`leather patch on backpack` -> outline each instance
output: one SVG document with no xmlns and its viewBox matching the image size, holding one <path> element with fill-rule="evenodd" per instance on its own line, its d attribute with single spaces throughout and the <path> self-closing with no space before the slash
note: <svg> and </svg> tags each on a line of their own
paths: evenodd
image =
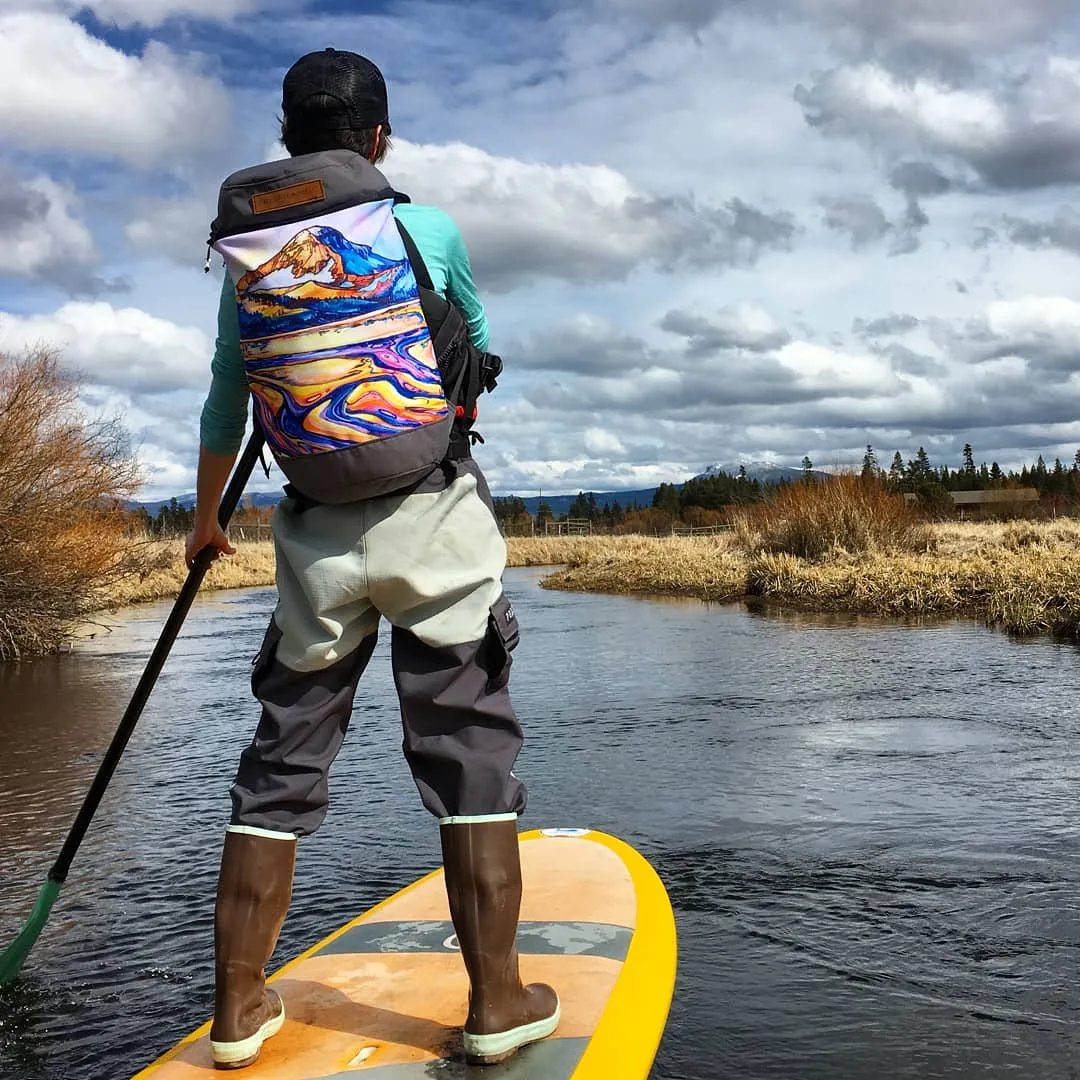
<svg viewBox="0 0 1080 1080">
<path fill-rule="evenodd" d="M 251 199 L 253 213 L 261 214 L 325 200 L 325 195 L 322 179 L 315 179 L 270 192 L 254 195 Z"/>
</svg>

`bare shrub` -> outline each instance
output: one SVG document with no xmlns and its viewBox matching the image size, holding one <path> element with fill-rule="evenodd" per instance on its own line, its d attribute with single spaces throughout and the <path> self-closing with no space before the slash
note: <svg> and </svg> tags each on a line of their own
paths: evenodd
<svg viewBox="0 0 1080 1080">
<path fill-rule="evenodd" d="M 140 477 L 125 434 L 117 420 L 92 420 L 79 408 L 79 378 L 62 368 L 55 350 L 39 346 L 16 357 L 0 355 L 0 660 L 54 651 L 64 644 L 73 628 L 96 611 L 98 590 L 130 572 L 134 564 L 134 544 L 128 533 L 130 518 L 120 503 L 138 489 Z"/>
<path fill-rule="evenodd" d="M 1009 550 L 1016 551 L 1044 543 L 1047 538 L 1047 532 L 1045 528 L 1028 521 L 1011 521 L 1004 528 L 1001 538 L 1001 546 Z"/>
<path fill-rule="evenodd" d="M 785 554 L 816 560 L 836 550 L 854 554 L 875 551 L 910 551 L 926 549 L 929 535 L 915 510 L 899 495 L 890 493 L 881 480 L 843 473 L 819 482 L 784 485 L 763 502 L 735 515 L 736 541 L 748 553 Z"/>
</svg>

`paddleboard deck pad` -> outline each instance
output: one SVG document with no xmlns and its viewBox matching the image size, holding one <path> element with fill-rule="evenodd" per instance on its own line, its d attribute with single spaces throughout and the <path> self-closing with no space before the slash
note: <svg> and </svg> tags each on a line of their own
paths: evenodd
<svg viewBox="0 0 1080 1080">
<path fill-rule="evenodd" d="M 132 1080 L 206 1080 L 231 1076 L 244 1080 L 445 1080 L 463 1076 L 488 1080 L 646 1080 L 667 1020 L 675 983 L 677 952 L 675 921 L 667 892 L 651 865 L 629 845 L 612 836 L 586 829 L 546 829 L 520 834 L 523 892 L 518 938 L 521 977 L 525 982 L 542 981 L 555 987 L 561 999 L 561 1022 L 556 1033 L 494 1066 L 467 1066 L 461 1048 L 461 1028 L 467 1012 L 468 981 L 451 921 L 441 868 L 407 887 L 282 967 L 268 980 L 285 1001 L 286 1019 L 280 1033 L 265 1042 L 256 1064 L 230 1073 L 213 1069 L 208 1022 Z"/>
</svg>

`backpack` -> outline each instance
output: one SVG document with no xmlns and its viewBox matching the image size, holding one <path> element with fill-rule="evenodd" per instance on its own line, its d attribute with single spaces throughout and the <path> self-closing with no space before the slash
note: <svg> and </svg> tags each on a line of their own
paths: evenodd
<svg viewBox="0 0 1080 1080">
<path fill-rule="evenodd" d="M 267 163 L 233 173 L 223 182 L 208 244 L 223 257 L 236 295 L 241 347 L 256 420 L 275 459 L 294 489 L 313 502 L 340 504 L 392 493 L 414 485 L 450 457 L 467 456 L 478 393 L 494 387 L 502 361 L 471 346 L 462 313 L 436 293 L 414 242 L 392 213 L 397 202 L 407 201 L 368 160 L 352 151 L 333 150 Z"/>
</svg>

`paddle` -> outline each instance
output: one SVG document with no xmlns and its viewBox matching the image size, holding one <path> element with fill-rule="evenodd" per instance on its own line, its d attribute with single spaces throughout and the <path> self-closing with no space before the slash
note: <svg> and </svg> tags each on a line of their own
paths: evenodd
<svg viewBox="0 0 1080 1080">
<path fill-rule="evenodd" d="M 0 987 L 15 978 L 42 930 L 68 873 L 71 864 L 109 783 L 212 561 L 213 549 L 207 545 L 197 556 L 124 715 L 73 825 L 25 924 L 13 941 L 0 955 Z M 226 527 L 233 514 L 262 450 L 264 437 L 261 429 L 257 424 L 221 500 L 218 517 L 222 529 Z"/>
</svg>

